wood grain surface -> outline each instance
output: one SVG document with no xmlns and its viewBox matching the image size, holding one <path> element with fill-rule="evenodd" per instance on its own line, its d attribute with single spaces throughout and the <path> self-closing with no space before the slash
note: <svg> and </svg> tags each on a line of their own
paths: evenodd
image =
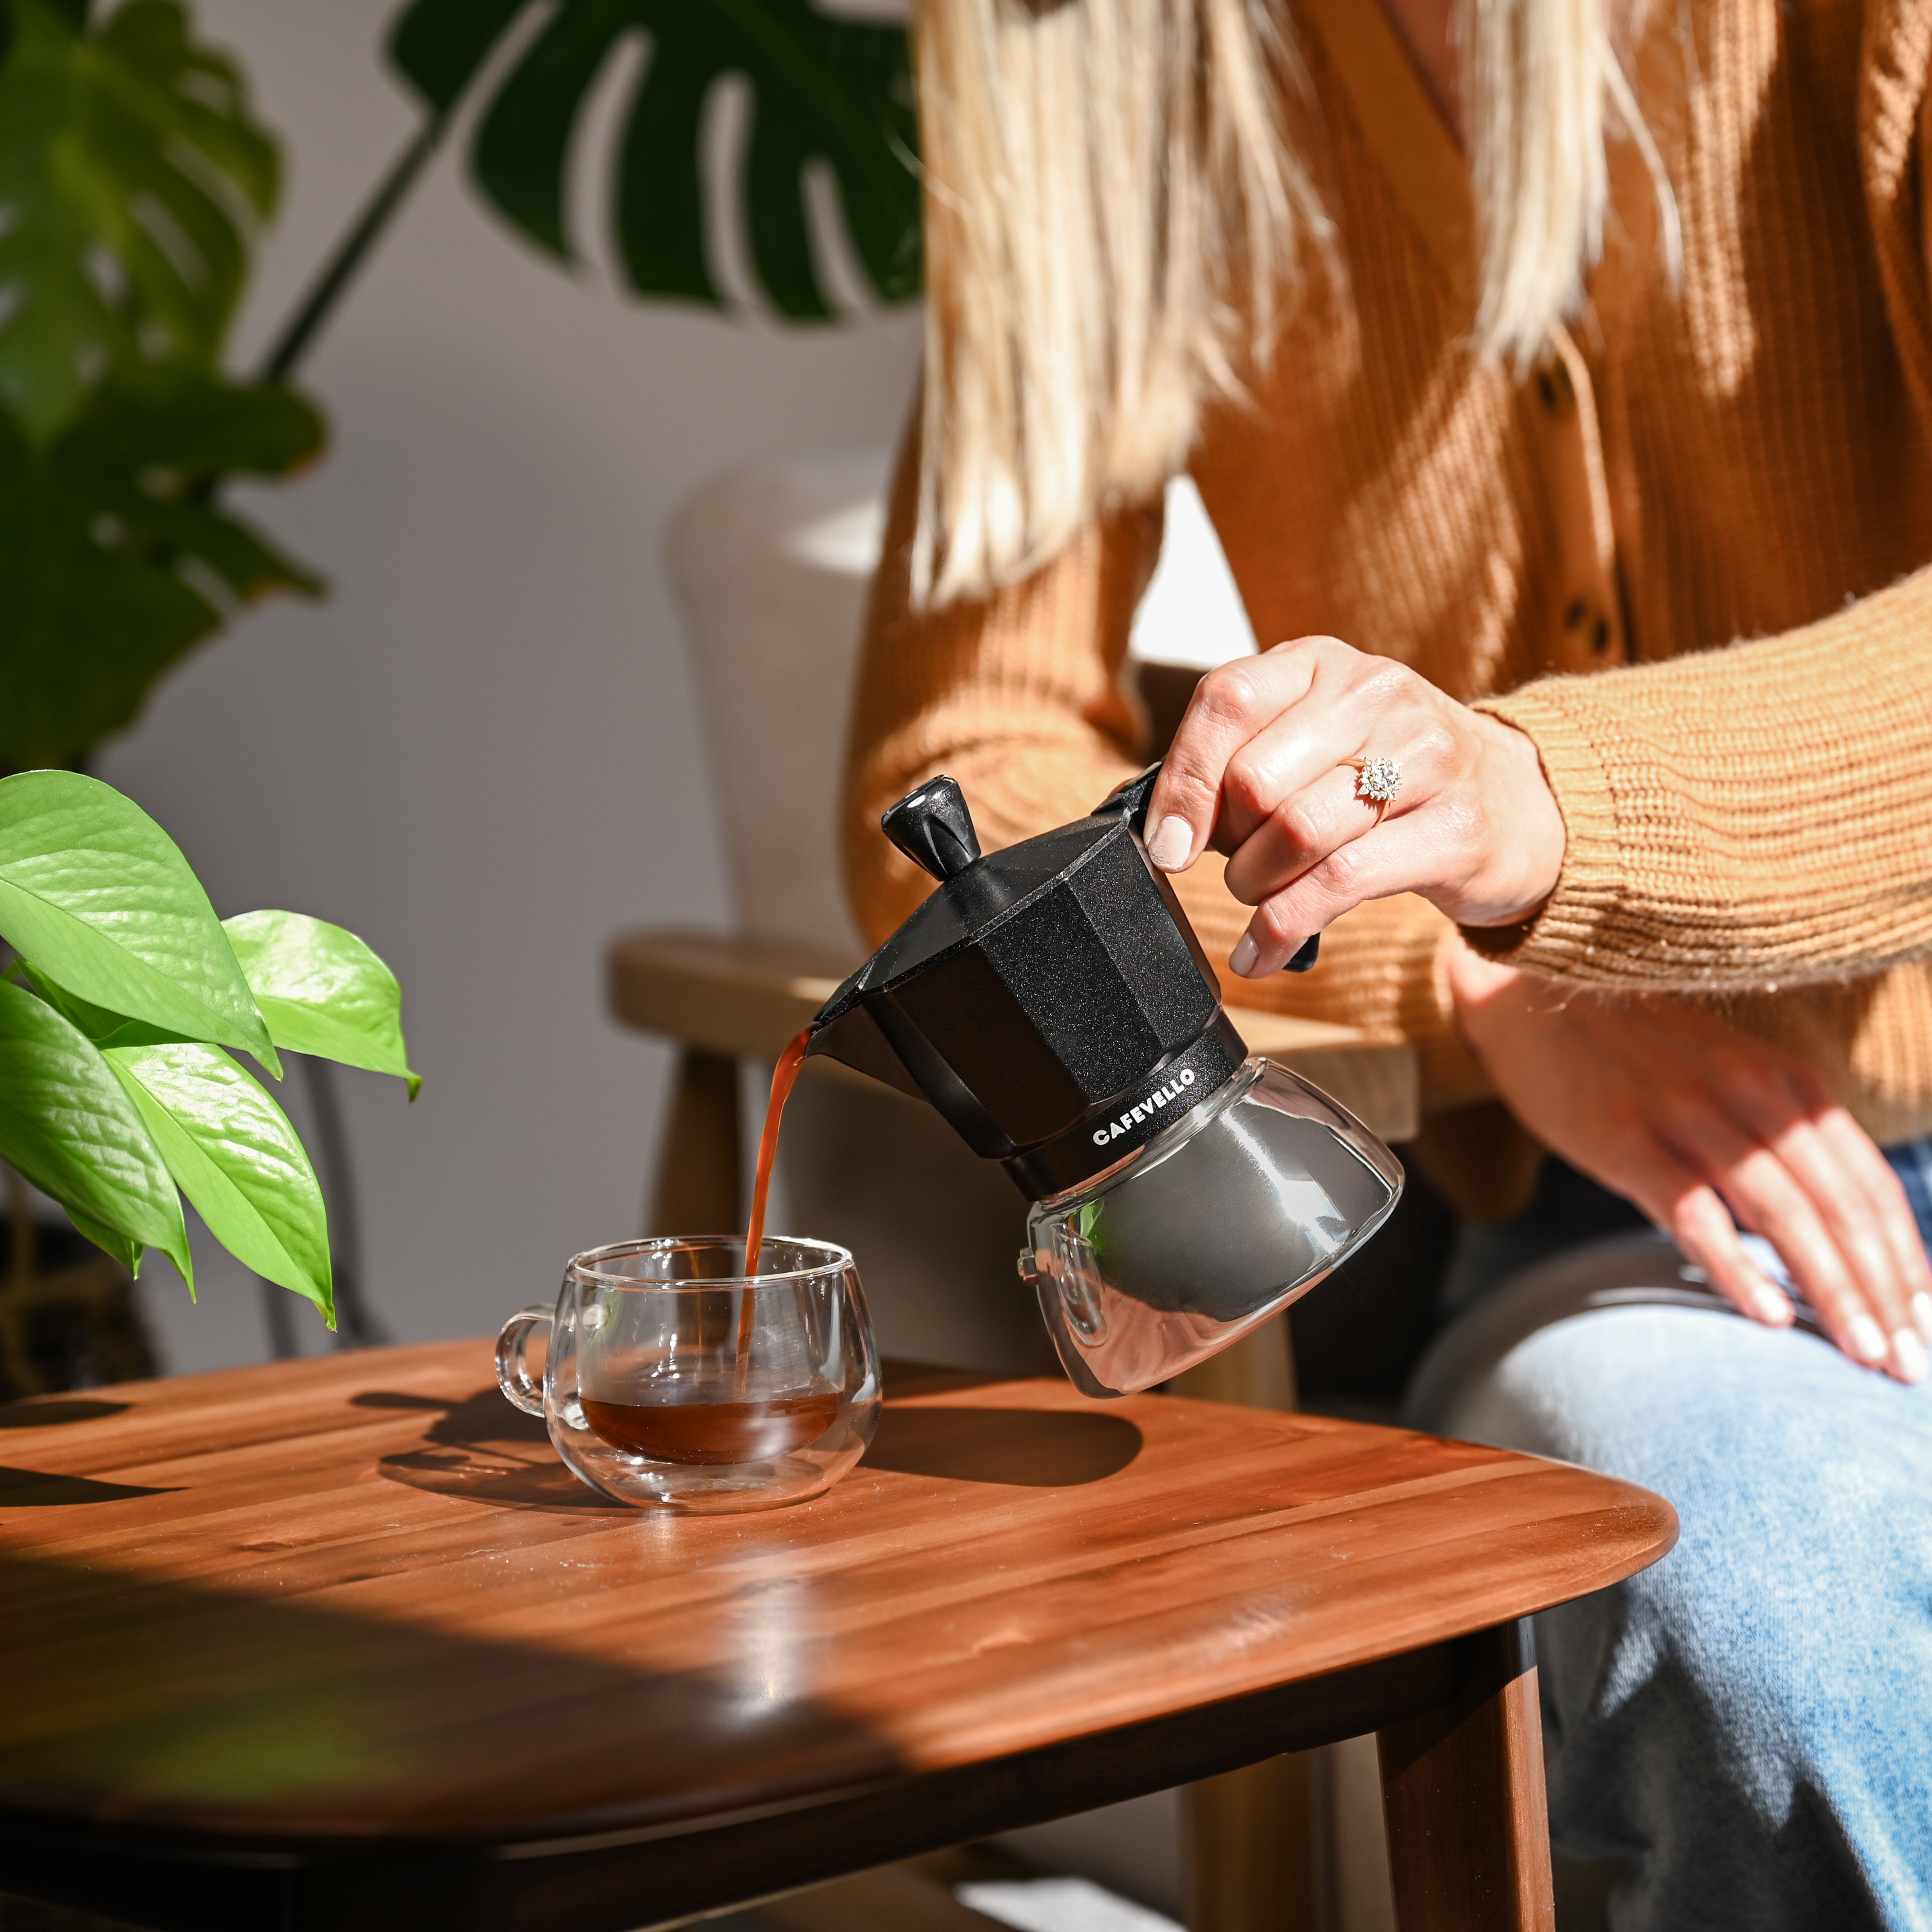
<svg viewBox="0 0 1932 1932">
<path fill-rule="evenodd" d="M 1470 1668 L 1452 1705 L 1387 1726 L 1377 1736 L 1394 1894 L 1401 1932 L 1459 1932 L 1492 1924 L 1522 1932 L 1556 1932 L 1540 1703 L 1531 1626 L 1526 1622 L 1486 1632 L 1471 1646 Z"/>
<path fill-rule="evenodd" d="M 1508 1621 L 1624 1576 L 1663 1554 L 1676 1536 L 1670 1507 L 1628 1484 L 1505 1452 L 1330 1420 L 1150 1396 L 1096 1406 L 1062 1384 L 896 1370 L 874 1450 L 830 1496 L 786 1510 L 714 1520 L 650 1515 L 604 1504 L 568 1478 L 538 1431 L 497 1395 L 482 1341 L 349 1354 L 16 1405 L 0 1412 L 0 1623 L 15 1670 L 0 1709 L 0 1817 L 91 1820 L 116 1830 L 277 1844 L 398 1834 L 477 1844 L 708 1825 L 917 1774 L 970 1767 L 1358 1666 Z"/>
</svg>

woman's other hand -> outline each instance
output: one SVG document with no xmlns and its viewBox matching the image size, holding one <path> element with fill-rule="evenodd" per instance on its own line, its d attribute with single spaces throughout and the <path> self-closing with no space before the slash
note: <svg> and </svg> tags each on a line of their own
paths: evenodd
<svg viewBox="0 0 1932 1932">
<path fill-rule="evenodd" d="M 1834 1342 L 1850 1358 L 1911 1383 L 1925 1378 L 1932 1324 L 1932 1270 L 1900 1180 L 1873 1142 L 1800 1060 L 1731 1029 L 1712 1012 L 1666 997 L 1612 1000 L 1486 962 L 1460 945 L 1448 954 L 1448 976 L 1462 1029 L 1512 1112 L 1544 1145 L 1642 1210 L 1742 1312 L 1774 1327 L 1792 1320 L 1790 1300 L 1752 1262 L 1738 1236 L 1740 1226 L 1768 1240 Z"/>
<path fill-rule="evenodd" d="M 1510 727 L 1458 703 L 1394 661 L 1366 655 L 1331 638 L 1299 640 L 1210 672 L 1197 688 L 1149 802 L 1148 851 L 1163 871 L 1183 871 L 1210 846 L 1229 855 L 1226 879 L 1238 899 L 1257 909 L 1229 962 L 1236 974 L 1256 978 L 1277 971 L 1307 938 L 1357 903 L 1406 892 L 1421 893 L 1459 923 L 1508 925 L 1532 914 L 1555 887 L 1564 852 L 1565 829 L 1531 740 Z M 1360 762 L 1390 759 L 1400 767 L 1400 785 L 1384 808 L 1360 795 Z"/>
</svg>

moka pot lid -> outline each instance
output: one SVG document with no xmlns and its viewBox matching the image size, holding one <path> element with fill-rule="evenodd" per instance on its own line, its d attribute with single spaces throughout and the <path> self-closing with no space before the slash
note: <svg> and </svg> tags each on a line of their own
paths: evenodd
<svg viewBox="0 0 1932 1932">
<path fill-rule="evenodd" d="M 940 881 L 937 889 L 820 1011 L 813 1047 L 930 1100 L 978 1152 L 1003 1161 L 1024 1193 L 1036 1199 L 1064 1192 L 1115 1163 L 1220 1086 L 1246 1058 L 1246 1046 L 1221 1010 L 1217 983 L 1168 881 L 1148 862 L 1136 824 L 1152 784 L 1151 771 L 1112 796 L 1094 814 L 1000 851 L 982 854 L 960 788 L 945 778 L 921 788 L 886 815 L 886 835 Z"/>
</svg>

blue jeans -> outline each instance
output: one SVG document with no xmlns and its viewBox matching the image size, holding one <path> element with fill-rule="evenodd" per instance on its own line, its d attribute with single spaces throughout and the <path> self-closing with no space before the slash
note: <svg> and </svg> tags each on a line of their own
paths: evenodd
<svg viewBox="0 0 1932 1932">
<path fill-rule="evenodd" d="M 1768 1330 L 1729 1312 L 1660 1235 L 1628 1233 L 1569 1249 L 1474 1294 L 1419 1367 L 1406 1407 L 1417 1425 L 1582 1463 L 1634 1480 L 1669 1498 L 1682 1522 L 1678 1546 L 1648 1571 L 1538 1618 L 1552 1841 L 1566 1857 L 1615 1862 L 1619 1876 L 1610 1911 L 1616 1932 L 1838 1932 L 1879 1927 L 1932 1929 L 1932 1383 L 1910 1389 L 1850 1364 L 1813 1330 Z M 1932 1246 L 1932 1141 L 1889 1150 Z"/>
</svg>

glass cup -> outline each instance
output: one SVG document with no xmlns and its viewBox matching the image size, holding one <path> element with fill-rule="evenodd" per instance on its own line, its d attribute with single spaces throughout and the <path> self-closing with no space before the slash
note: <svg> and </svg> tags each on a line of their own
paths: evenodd
<svg viewBox="0 0 1932 1932">
<path fill-rule="evenodd" d="M 721 1513 L 782 1506 L 819 1495 L 860 1460 L 878 1425 L 880 1383 L 869 1318 L 851 1254 L 832 1244 L 766 1236 L 758 1276 L 746 1278 L 742 1238 L 705 1236 L 634 1240 L 585 1252 L 568 1262 L 554 1310 L 540 1304 L 522 1310 L 502 1327 L 496 1354 L 502 1392 L 518 1408 L 542 1417 L 563 1463 L 590 1486 L 628 1504 L 693 1513 Z M 540 1388 L 526 1359 L 531 1333 L 545 1322 L 552 1329 Z"/>
</svg>

